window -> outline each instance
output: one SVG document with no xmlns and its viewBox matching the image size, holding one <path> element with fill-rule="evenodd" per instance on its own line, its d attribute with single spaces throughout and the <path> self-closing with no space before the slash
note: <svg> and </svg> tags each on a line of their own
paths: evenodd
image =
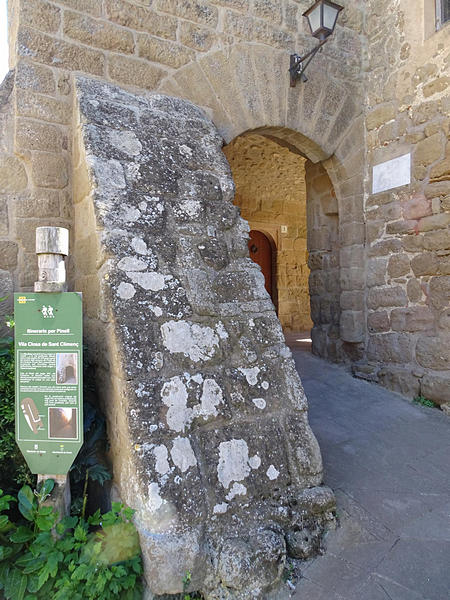
<svg viewBox="0 0 450 600">
<path fill-rule="evenodd" d="M 436 28 L 438 29 L 445 23 L 450 20 L 450 0 L 436 0 Z"/>
</svg>

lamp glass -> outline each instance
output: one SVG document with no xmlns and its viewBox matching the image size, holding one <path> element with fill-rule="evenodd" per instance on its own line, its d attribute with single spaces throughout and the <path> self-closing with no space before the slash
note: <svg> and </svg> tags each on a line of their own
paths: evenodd
<svg viewBox="0 0 450 600">
<path fill-rule="evenodd" d="M 321 6 L 320 4 L 314 8 L 307 16 L 307 17 L 309 21 L 310 27 L 313 34 L 320 29 L 321 25 Z"/>
<path fill-rule="evenodd" d="M 329 30 L 333 32 L 339 12 L 339 11 L 336 7 L 328 5 L 329 4 L 324 3 L 323 8 L 324 11 L 323 16 L 323 26 Z"/>
</svg>

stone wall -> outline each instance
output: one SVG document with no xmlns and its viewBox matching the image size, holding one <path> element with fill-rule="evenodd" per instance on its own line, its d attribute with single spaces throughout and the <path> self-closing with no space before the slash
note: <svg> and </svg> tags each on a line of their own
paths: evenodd
<svg viewBox="0 0 450 600">
<path fill-rule="evenodd" d="M 311 334 L 313 353 L 333 361 L 343 360 L 344 355 L 344 345 L 340 337 L 341 308 L 363 310 L 353 303 L 353 291 L 348 292 L 351 302 L 347 302 L 347 295 L 345 290 L 341 295 L 340 265 L 339 216 L 338 203 L 329 177 L 321 164 L 312 164 L 309 160 L 306 165 L 307 205 L 308 220 L 307 224 L 309 257 L 308 262 L 311 271 L 309 285 L 311 309 L 311 317 L 314 323 Z M 362 332 L 360 331 L 356 341 L 360 341 Z M 343 266 L 348 266 L 344 259 Z"/>
<path fill-rule="evenodd" d="M 367 19 L 367 32 L 369 47 L 369 70 L 367 84 L 366 136 L 367 140 L 366 228 L 368 250 L 367 273 L 368 344 L 367 354 L 368 363 L 358 373 L 411 397 L 421 394 L 440 404 L 450 402 L 450 169 L 449 115 L 450 111 L 450 28 L 448 24 L 436 32 L 427 21 L 433 14 L 433 2 L 370 1 Z M 412 157 L 411 184 L 378 194 L 371 194 L 371 170 L 374 165 L 407 153 Z"/>
<path fill-rule="evenodd" d="M 241 208 L 241 216 L 249 222 L 250 229 L 260 230 L 270 236 L 276 247 L 276 295 L 277 313 L 284 330 L 301 331 L 312 329 L 308 283 L 309 271 L 307 264 L 305 159 L 299 155 L 260 135 L 252 134 L 238 137 L 223 149 L 230 166 L 236 187 L 235 204 Z M 281 231 L 282 224 L 288 231 Z"/>
<path fill-rule="evenodd" d="M 75 210 L 75 287 L 83 292 L 89 350 L 97 365 L 97 377 L 107 419 L 116 486 L 122 499 L 137 509 L 136 522 L 141 538 L 147 584 L 154 594 L 182 592 L 184 574 L 191 571 L 193 588 L 202 590 L 208 600 L 266 598 L 269 590 L 279 582 L 287 553 L 304 559 L 318 551 L 324 526 L 333 518 L 334 499 L 330 489 L 321 487 L 322 467 L 319 447 L 308 425 L 306 399 L 260 271 L 247 255 L 248 226 L 232 203 L 234 187 L 216 128 L 198 108 L 188 102 L 161 95 L 136 96 L 110 85 L 80 78 L 77 85 L 80 118 L 75 137 L 74 181 L 77 191 Z"/>
</svg>

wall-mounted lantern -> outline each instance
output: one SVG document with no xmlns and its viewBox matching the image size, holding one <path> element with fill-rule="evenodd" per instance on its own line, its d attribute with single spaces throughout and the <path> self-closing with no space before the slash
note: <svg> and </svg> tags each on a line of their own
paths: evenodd
<svg viewBox="0 0 450 600">
<path fill-rule="evenodd" d="M 320 41 L 319 45 L 303 56 L 296 54 L 290 55 L 290 83 L 291 87 L 295 87 L 297 80 L 306 81 L 305 71 L 314 56 L 322 47 L 334 31 L 338 16 L 343 7 L 329 0 L 318 0 L 302 15 L 307 18 L 312 35 Z"/>
</svg>

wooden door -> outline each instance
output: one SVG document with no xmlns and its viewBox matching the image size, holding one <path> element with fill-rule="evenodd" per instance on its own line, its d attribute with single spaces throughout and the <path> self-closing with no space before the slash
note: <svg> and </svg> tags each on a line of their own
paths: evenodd
<svg viewBox="0 0 450 600">
<path fill-rule="evenodd" d="M 272 248 L 269 240 L 266 235 L 259 231 L 253 230 L 250 233 L 250 239 L 248 243 L 250 256 L 254 262 L 255 262 L 260 266 L 265 279 L 265 288 L 273 299 L 272 270 Z"/>
</svg>

